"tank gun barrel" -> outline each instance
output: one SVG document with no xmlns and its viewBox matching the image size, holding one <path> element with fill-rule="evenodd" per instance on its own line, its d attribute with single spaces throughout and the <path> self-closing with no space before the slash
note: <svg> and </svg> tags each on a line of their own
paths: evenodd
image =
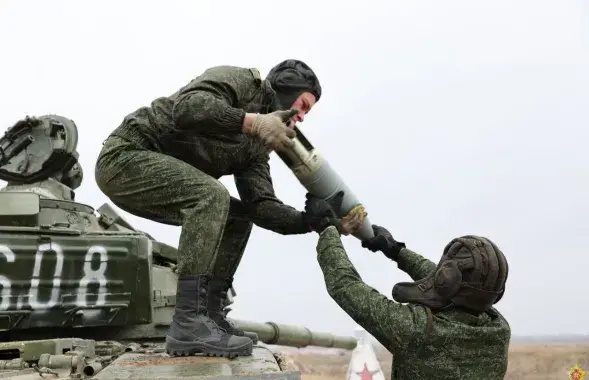
<svg viewBox="0 0 589 380">
<path fill-rule="evenodd" d="M 347 336 L 339 336 L 329 333 L 312 331 L 303 326 L 288 325 L 271 322 L 261 323 L 249 321 L 230 319 L 233 322 L 240 328 L 246 331 L 258 333 L 259 340 L 267 344 L 287 346 L 302 348 L 308 346 L 313 346 L 331 348 L 336 348 L 352 350 L 356 347 L 357 341 L 355 337 Z"/>
</svg>

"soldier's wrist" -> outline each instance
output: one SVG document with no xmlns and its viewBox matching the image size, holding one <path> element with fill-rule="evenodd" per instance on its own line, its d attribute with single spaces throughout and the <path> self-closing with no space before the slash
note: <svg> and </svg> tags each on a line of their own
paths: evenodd
<svg viewBox="0 0 589 380">
<path fill-rule="evenodd" d="M 303 210 L 300 214 L 301 218 L 301 222 L 302 228 L 303 229 L 305 233 L 312 232 L 313 232 L 313 228 L 306 212 L 304 211 Z"/>
<path fill-rule="evenodd" d="M 338 229 L 334 226 L 330 224 L 320 231 L 318 231 L 320 237 L 322 237 L 326 235 L 337 234 L 337 236 L 341 236 L 341 235 Z"/>
<path fill-rule="evenodd" d="M 401 242 L 394 242 L 387 247 L 385 254 L 388 258 L 396 262 L 399 258 L 399 255 L 402 249 L 405 248 L 405 244 Z"/>
<path fill-rule="evenodd" d="M 243 133 L 248 134 L 252 134 L 253 132 L 253 128 L 252 128 L 255 121 L 258 116 L 258 114 L 254 113 L 246 113 L 244 117 L 242 125 L 242 129 Z"/>
</svg>

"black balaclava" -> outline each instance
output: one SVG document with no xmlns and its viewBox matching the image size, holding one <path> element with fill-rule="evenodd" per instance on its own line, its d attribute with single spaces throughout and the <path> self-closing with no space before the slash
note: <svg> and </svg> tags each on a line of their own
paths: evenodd
<svg viewBox="0 0 589 380">
<path fill-rule="evenodd" d="M 276 93 L 276 103 L 273 108 L 277 110 L 285 110 L 289 109 L 297 98 L 304 92 L 314 93 L 317 102 L 321 96 L 322 90 L 318 78 L 310 67 L 302 61 L 290 59 L 282 62 L 271 69 L 266 78 L 270 83 L 272 88 Z"/>
</svg>

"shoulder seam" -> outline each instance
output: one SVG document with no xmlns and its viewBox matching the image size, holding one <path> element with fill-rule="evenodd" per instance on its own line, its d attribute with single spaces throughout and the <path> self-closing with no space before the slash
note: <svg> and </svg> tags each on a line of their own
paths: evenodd
<svg viewBox="0 0 589 380">
<path fill-rule="evenodd" d="M 261 83 L 261 75 L 258 69 L 256 68 L 249 68 L 249 70 L 253 76 L 257 84 Z"/>
</svg>

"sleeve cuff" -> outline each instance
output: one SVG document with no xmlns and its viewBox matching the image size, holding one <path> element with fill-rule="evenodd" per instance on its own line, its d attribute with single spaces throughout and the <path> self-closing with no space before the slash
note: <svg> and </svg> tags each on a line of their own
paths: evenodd
<svg viewBox="0 0 589 380">
<path fill-rule="evenodd" d="M 320 254 L 327 248 L 334 247 L 339 247 L 343 249 L 343 247 L 340 236 L 339 232 L 335 226 L 330 226 L 325 229 L 319 234 L 319 240 L 317 246 L 317 253 Z"/>
<path fill-rule="evenodd" d="M 404 270 L 407 268 L 407 263 L 408 255 L 412 254 L 411 253 L 407 248 L 402 248 L 400 251 L 396 261 L 397 261 L 397 265 L 399 269 Z"/>
<path fill-rule="evenodd" d="M 230 130 L 234 130 L 236 132 L 242 132 L 243 122 L 246 112 L 241 109 L 231 107 L 227 107 L 225 111 L 221 115 L 217 123 L 221 126 L 225 127 Z"/>
</svg>

